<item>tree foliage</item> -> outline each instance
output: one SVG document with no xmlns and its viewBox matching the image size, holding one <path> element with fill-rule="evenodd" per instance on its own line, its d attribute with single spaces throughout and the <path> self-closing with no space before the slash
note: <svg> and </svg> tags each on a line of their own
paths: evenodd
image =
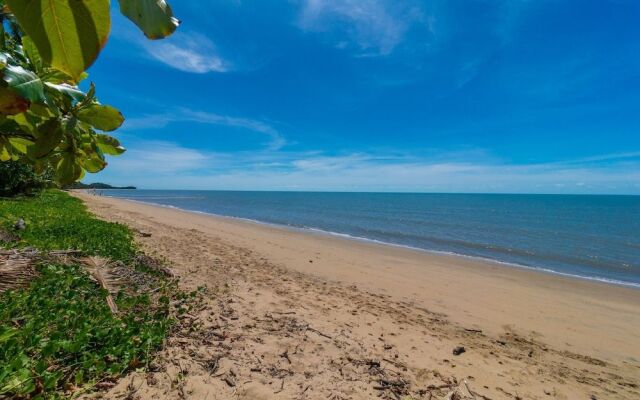
<svg viewBox="0 0 640 400">
<path fill-rule="evenodd" d="M 50 170 L 40 174 L 35 173 L 31 165 L 16 161 L 8 161 L 0 163 L 0 197 L 11 197 L 20 194 L 33 194 L 47 187 L 50 183 L 52 174 Z"/>
<path fill-rule="evenodd" d="M 78 85 L 88 76 L 86 71 L 97 58 L 108 37 L 110 28 L 110 0 L 0 0 L 0 162 L 17 161 L 30 165 L 37 173 L 51 168 L 57 182 L 64 185 L 80 180 L 86 172 L 97 173 L 106 167 L 105 155 L 121 155 L 125 150 L 117 139 L 106 133 L 118 129 L 124 121 L 122 114 L 114 107 L 101 104 L 97 98 L 95 85 L 91 83 L 85 92 Z M 151 39 L 163 38 L 173 33 L 179 23 L 164 0 L 120 0 L 120 11 L 133 22 Z"/>
</svg>

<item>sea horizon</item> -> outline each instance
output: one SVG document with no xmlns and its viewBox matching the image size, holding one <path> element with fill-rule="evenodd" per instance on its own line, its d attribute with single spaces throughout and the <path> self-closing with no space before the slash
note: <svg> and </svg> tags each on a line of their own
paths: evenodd
<svg viewBox="0 0 640 400">
<path fill-rule="evenodd" d="M 628 194 L 620 193 L 560 193 L 546 192 L 542 193 L 528 192 L 482 192 L 428 191 L 385 191 L 373 190 L 369 191 L 365 190 L 352 191 L 342 190 L 290 190 L 278 189 L 274 190 L 250 189 L 175 189 L 141 188 L 136 187 L 132 184 L 133 188 L 121 188 L 117 187 L 109 188 L 98 188 L 78 189 L 82 190 L 136 191 L 191 191 L 214 192 L 238 192 L 261 193 L 352 193 L 356 194 L 360 193 L 365 194 L 426 194 L 463 195 L 511 195 L 534 196 L 608 196 L 631 197 L 640 197 L 640 193 L 637 194 L 633 193 Z"/>
<path fill-rule="evenodd" d="M 625 226 L 624 213 L 640 213 L 640 202 L 635 201 L 635 195 L 479 193 L 339 192 L 196 190 L 117 190 L 101 189 L 104 195 L 198 213 L 244 220 L 302 231 L 310 232 L 434 253 L 465 257 L 521 268 L 636 288 L 640 288 L 640 245 L 633 242 L 634 223 L 631 218 Z M 358 206 L 341 204 L 356 215 L 349 223 L 339 222 L 342 218 L 331 213 L 341 214 L 334 204 L 336 200 L 326 196 L 360 197 Z M 435 216 L 425 211 L 429 206 L 428 201 L 442 196 L 455 198 L 456 205 L 439 210 L 447 216 Z M 287 211 L 286 208 L 295 208 L 295 203 L 312 201 L 310 195 L 322 195 L 324 199 L 316 200 L 316 205 L 323 208 L 322 218 L 311 218 L 303 207 Z M 571 220 L 555 222 L 557 215 L 574 209 L 573 222 L 584 219 L 586 213 L 595 214 L 588 218 L 595 222 L 590 229 L 572 227 Z M 504 199 L 522 214 L 519 219 L 515 213 L 500 211 L 501 204 L 486 203 L 487 198 Z M 526 205 L 526 199 L 551 199 L 542 205 L 551 209 L 540 214 L 539 204 Z M 392 196 L 414 197 L 404 209 L 397 198 L 389 200 Z M 599 198 L 595 203 L 588 202 L 569 203 L 556 200 Z M 526 211 L 531 206 L 537 222 L 532 222 Z M 483 204 L 474 206 L 471 200 L 484 198 Z M 381 196 L 386 199 L 361 199 L 363 196 Z M 361 212 L 363 200 L 370 208 Z M 615 222 L 606 222 L 608 212 Z M 606 201 L 619 198 L 623 203 Z M 271 194 L 271 199 L 258 199 Z M 381 216 L 380 208 L 387 209 Z M 391 216 L 399 220 L 390 222 Z"/>
</svg>

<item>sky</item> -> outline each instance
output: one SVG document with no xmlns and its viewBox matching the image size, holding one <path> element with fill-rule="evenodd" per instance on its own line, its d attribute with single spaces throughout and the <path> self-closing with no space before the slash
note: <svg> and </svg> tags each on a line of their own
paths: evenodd
<svg viewBox="0 0 640 400">
<path fill-rule="evenodd" d="M 115 134 L 128 150 L 123 156 L 110 158 L 107 169 L 84 180 L 154 189 L 271 190 L 640 194 L 640 2 L 635 0 L 586 1 L 536 0 L 252 0 L 175 0 L 170 4 L 182 24 L 172 37 L 151 42 L 114 9 L 111 36 L 98 61 L 90 68 L 88 81 L 95 82 L 101 103 L 117 106 L 127 119 Z"/>
</svg>

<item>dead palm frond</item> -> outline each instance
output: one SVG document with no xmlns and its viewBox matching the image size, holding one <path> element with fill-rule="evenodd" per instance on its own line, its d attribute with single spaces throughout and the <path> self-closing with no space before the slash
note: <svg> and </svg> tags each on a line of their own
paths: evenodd
<svg viewBox="0 0 640 400">
<path fill-rule="evenodd" d="M 23 252 L 15 250 L 5 251 L 0 252 L 0 293 L 9 290 L 27 286 L 28 282 L 37 275 L 34 265 L 35 253 L 29 251 Z"/>
<path fill-rule="evenodd" d="M 175 276 L 174 272 L 160 260 L 143 253 L 138 253 L 134 259 L 135 263 L 140 266 L 156 272 L 170 278 L 176 277 Z"/>
<path fill-rule="evenodd" d="M 11 232 L 6 231 L 2 229 L 0 229 L 0 243 L 6 243 L 8 244 L 16 242 L 20 240 L 20 237 L 15 234 Z"/>
<path fill-rule="evenodd" d="M 99 256 L 91 256 L 80 258 L 77 261 L 83 265 L 89 273 L 91 277 L 94 281 L 108 292 L 106 300 L 109 307 L 114 314 L 118 312 L 118 310 L 112 295 L 118 292 L 121 287 L 125 284 L 125 280 L 122 276 L 121 271 L 121 264 Z"/>
</svg>

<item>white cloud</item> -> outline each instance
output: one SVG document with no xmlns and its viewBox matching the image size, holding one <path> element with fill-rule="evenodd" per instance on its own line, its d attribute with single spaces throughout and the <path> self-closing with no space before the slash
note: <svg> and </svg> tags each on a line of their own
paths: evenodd
<svg viewBox="0 0 640 400">
<path fill-rule="evenodd" d="M 276 129 L 270 125 L 262 121 L 253 119 L 229 116 L 209 112 L 199 111 L 195 111 L 184 108 L 178 108 L 175 112 L 156 114 L 151 114 L 136 118 L 130 118 L 125 121 L 124 129 L 131 130 L 163 127 L 172 122 L 193 122 L 205 124 L 226 126 L 239 128 L 261 133 L 267 136 L 270 140 L 265 144 L 269 150 L 278 150 L 287 144 L 286 140 L 282 134 Z"/>
<path fill-rule="evenodd" d="M 225 72 L 229 70 L 229 65 L 219 54 L 212 41 L 205 36 L 197 33 L 191 33 L 180 30 L 168 38 L 161 40 L 153 41 L 145 40 L 139 42 L 151 57 L 165 64 L 182 71 L 194 73 Z"/>
<path fill-rule="evenodd" d="M 333 33 L 339 35 L 334 45 L 339 48 L 347 48 L 352 41 L 362 51 L 361 56 L 384 55 L 390 54 L 399 43 L 403 41 L 405 35 L 412 25 L 418 22 L 424 22 L 422 12 L 416 7 L 408 6 L 404 3 L 384 0 L 303 0 L 298 18 L 298 26 L 305 31 L 320 33 Z M 349 40 L 344 40 L 345 36 Z"/>
<path fill-rule="evenodd" d="M 235 127 L 242 128 L 265 134 L 271 139 L 268 145 L 269 150 L 277 150 L 283 147 L 286 143 L 285 138 L 273 127 L 261 121 L 251 119 L 226 116 L 208 112 L 194 111 L 183 109 L 181 114 L 189 121 Z"/>
<path fill-rule="evenodd" d="M 603 155 L 561 162 L 515 165 L 499 162 L 478 152 L 448 153 L 433 157 L 410 155 L 390 156 L 361 153 L 332 156 L 317 152 L 278 152 L 274 151 L 219 153 L 201 151 L 163 142 L 139 142 L 122 158 L 114 158 L 105 172 L 89 179 L 118 184 L 132 184 L 146 188 L 187 189 L 266 190 L 404 191 L 419 192 L 501 192 L 524 193 L 605 193 L 640 194 L 640 152 Z"/>
<path fill-rule="evenodd" d="M 110 173 L 118 175 L 122 175 L 122 179 L 128 179 L 128 177 L 138 177 L 146 176 L 156 178 L 160 176 L 179 174 L 204 168 L 210 165 L 214 160 L 210 154 L 206 154 L 197 150 L 188 148 L 182 147 L 174 143 L 162 141 L 144 141 L 136 144 L 127 150 L 122 156 L 116 157 L 111 157 L 108 168 Z"/>
<path fill-rule="evenodd" d="M 188 31 L 181 27 L 169 37 L 159 40 L 148 40 L 130 21 L 116 12 L 112 21 L 113 26 L 112 34 L 114 38 L 126 41 L 136 46 L 143 51 L 142 55 L 179 70 L 192 73 L 227 72 L 231 68 L 230 63 L 221 56 L 213 41 L 200 33 Z"/>
</svg>

